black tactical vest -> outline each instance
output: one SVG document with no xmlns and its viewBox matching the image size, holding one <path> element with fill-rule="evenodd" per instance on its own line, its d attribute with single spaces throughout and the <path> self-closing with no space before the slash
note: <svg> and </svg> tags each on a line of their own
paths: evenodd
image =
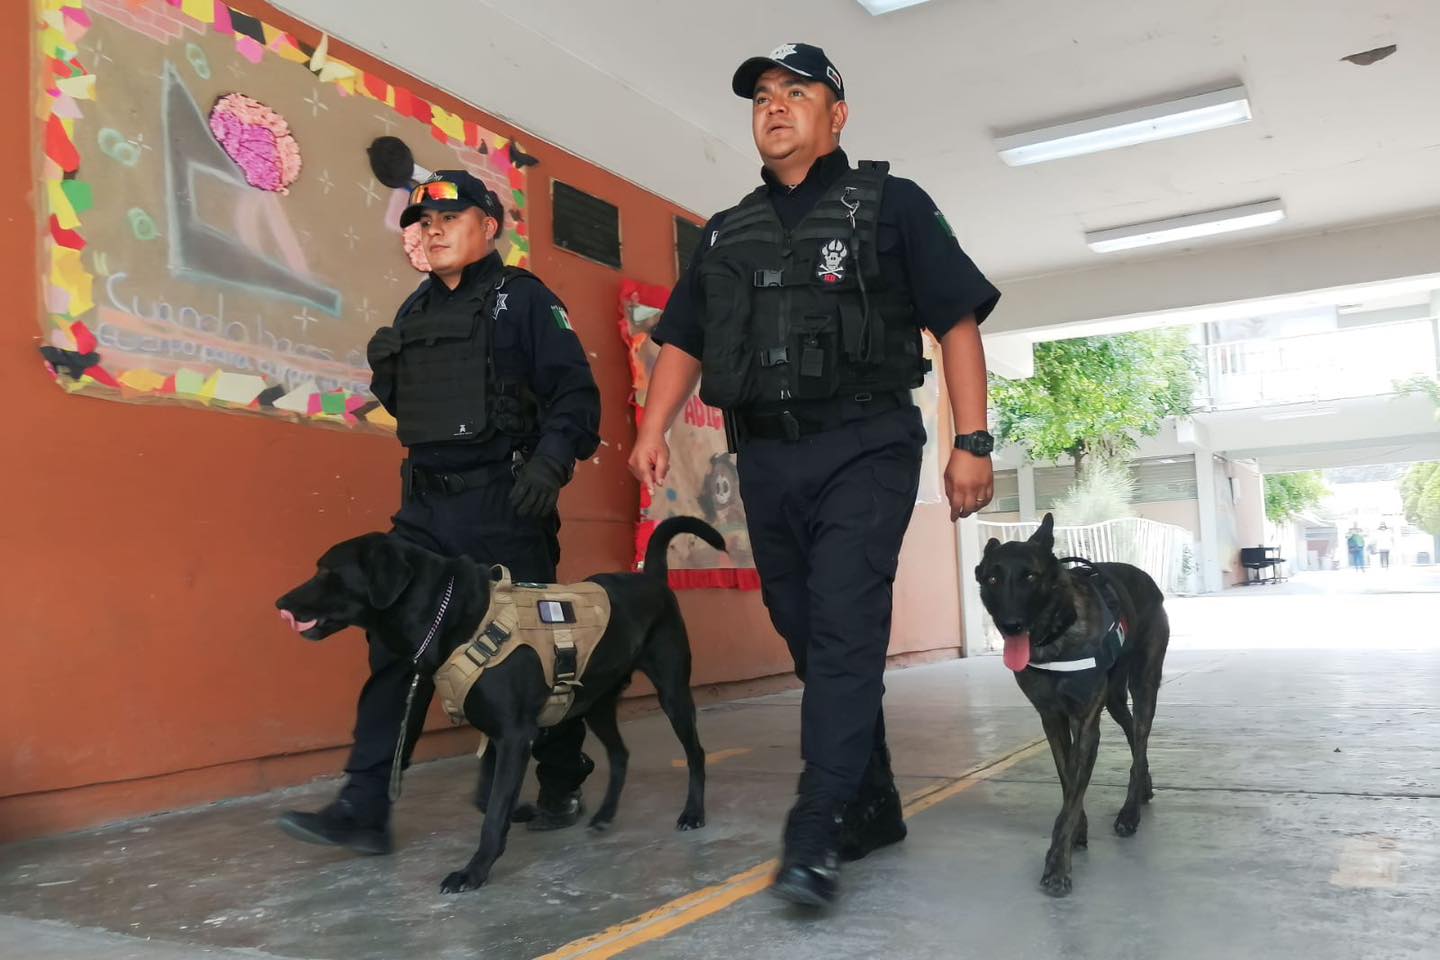
<svg viewBox="0 0 1440 960">
<path fill-rule="evenodd" d="M 834 182 L 810 212 L 790 231 L 780 223 L 763 185 L 725 214 L 717 239 L 704 252 L 699 271 L 704 298 L 701 398 L 708 404 L 727 410 L 770 407 L 790 400 L 813 400 L 907 390 L 922 385 L 927 368 L 910 293 L 904 283 L 888 283 L 880 272 L 877 241 L 880 203 L 889 163 L 864 161 Z"/>
<path fill-rule="evenodd" d="M 497 295 L 508 281 L 520 276 L 535 278 L 529 271 L 515 267 L 504 267 L 495 281 L 439 303 L 428 303 L 422 311 L 406 314 L 429 288 L 424 286 L 402 306 L 396 324 L 402 345 L 396 359 L 397 438 L 407 447 L 428 443 L 475 442 L 488 440 L 498 432 L 521 438 L 536 432 L 538 421 L 536 403 L 527 385 L 498 377 L 495 370 L 493 325 Z"/>
</svg>

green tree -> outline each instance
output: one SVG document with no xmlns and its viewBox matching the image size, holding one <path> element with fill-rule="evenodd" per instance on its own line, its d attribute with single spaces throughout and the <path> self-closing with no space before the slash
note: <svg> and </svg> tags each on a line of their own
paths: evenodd
<svg viewBox="0 0 1440 960">
<path fill-rule="evenodd" d="M 1308 508 L 1318 505 L 1329 492 L 1318 471 L 1296 473 L 1268 474 L 1264 477 L 1266 517 L 1276 524 L 1292 518 Z"/>
<path fill-rule="evenodd" d="M 1434 536 L 1440 536 L 1440 462 L 1414 463 L 1408 470 L 1401 482 L 1402 502 L 1407 521 Z"/>
<path fill-rule="evenodd" d="M 1417 375 L 1402 381 L 1393 382 L 1394 388 L 1398 394 L 1403 395 L 1420 394 L 1428 397 L 1435 406 L 1434 416 L 1440 422 L 1440 379 L 1433 378 L 1422 375 Z"/>
<path fill-rule="evenodd" d="M 1066 454 L 1074 459 L 1077 480 L 1086 456 L 1115 460 L 1134 448 L 1137 436 L 1155 436 L 1166 417 L 1190 413 L 1197 380 L 1197 363 L 1183 330 L 1173 328 L 1041 343 L 1034 347 L 1035 376 L 1020 381 L 991 376 L 990 397 L 997 414 L 997 441 L 1024 446 L 1032 460 L 1053 461 Z"/>
</svg>

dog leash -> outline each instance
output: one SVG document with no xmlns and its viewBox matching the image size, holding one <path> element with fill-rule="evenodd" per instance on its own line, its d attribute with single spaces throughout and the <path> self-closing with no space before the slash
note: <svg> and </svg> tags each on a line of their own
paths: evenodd
<svg viewBox="0 0 1440 960">
<path fill-rule="evenodd" d="M 393 758 L 388 791 L 389 800 L 392 804 L 400 799 L 403 773 L 402 766 L 409 719 L 420 680 L 419 664 L 436 634 L 446 612 L 451 599 L 454 585 L 454 575 L 449 580 L 435 617 L 424 640 L 412 659 L 412 676 L 407 694 Z"/>
</svg>

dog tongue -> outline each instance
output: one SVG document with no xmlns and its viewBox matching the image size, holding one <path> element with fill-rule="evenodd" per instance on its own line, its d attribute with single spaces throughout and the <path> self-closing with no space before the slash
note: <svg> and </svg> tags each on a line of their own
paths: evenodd
<svg viewBox="0 0 1440 960">
<path fill-rule="evenodd" d="M 293 613 L 287 610 L 280 610 L 281 619 L 287 623 L 295 632 L 302 632 L 312 628 L 316 625 L 318 621 L 313 619 L 308 621 L 297 621 Z"/>
<path fill-rule="evenodd" d="M 1029 665 L 1031 652 L 1030 643 L 1030 636 L 1027 632 L 1021 634 L 1004 636 L 1005 644 L 1003 658 L 1006 667 L 1014 672 L 1020 672 Z"/>
</svg>

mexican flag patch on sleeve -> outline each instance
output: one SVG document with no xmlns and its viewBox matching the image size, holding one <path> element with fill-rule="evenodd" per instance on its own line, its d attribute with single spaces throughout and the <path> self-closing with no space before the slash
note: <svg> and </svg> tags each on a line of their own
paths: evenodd
<svg viewBox="0 0 1440 960">
<path fill-rule="evenodd" d="M 550 307 L 552 315 L 558 327 L 563 330 L 573 330 L 565 310 L 562 306 L 555 304 Z"/>
</svg>

